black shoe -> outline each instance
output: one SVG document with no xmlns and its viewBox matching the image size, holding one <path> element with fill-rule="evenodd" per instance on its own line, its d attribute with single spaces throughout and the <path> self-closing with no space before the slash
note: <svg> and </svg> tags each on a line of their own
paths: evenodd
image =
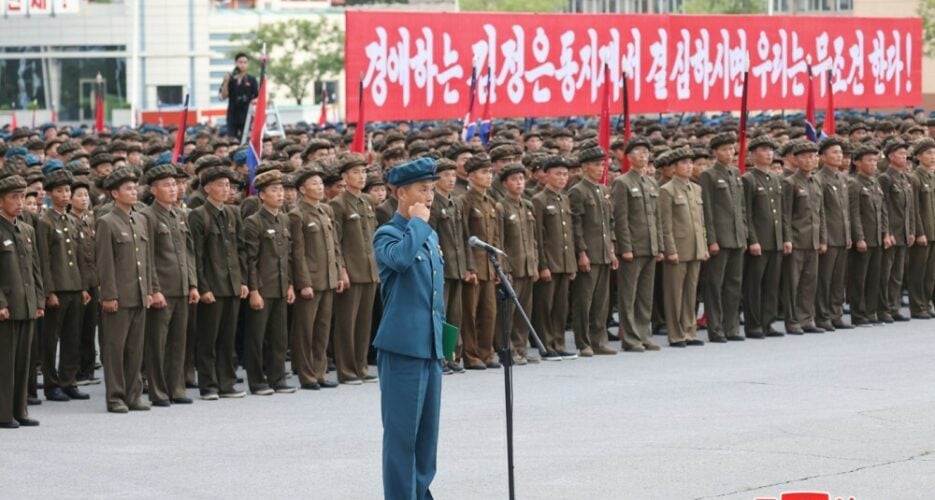
<svg viewBox="0 0 935 500">
<path fill-rule="evenodd" d="M 619 322 L 615 319 L 612 318 L 608 321 L 607 326 L 610 327 L 617 327 L 619 326 Z"/>
<path fill-rule="evenodd" d="M 307 384 L 302 384 L 301 387 L 304 390 L 319 390 L 321 389 L 321 385 L 317 383 L 311 383 Z"/>
<path fill-rule="evenodd" d="M 319 382 L 319 385 L 324 389 L 333 389 L 338 387 L 339 385 L 338 383 L 328 380 L 324 380 Z"/>
<path fill-rule="evenodd" d="M 800 328 L 787 328 L 785 333 L 791 335 L 803 335 L 804 331 Z"/>
<path fill-rule="evenodd" d="M 490 361 L 492 362 L 486 363 L 486 367 L 489 369 L 498 369 L 502 368 L 502 366 L 499 362 L 495 361 Z"/>
<path fill-rule="evenodd" d="M 564 351 L 558 353 L 564 361 L 565 360 L 574 360 L 578 358 L 579 357 L 578 353 L 575 353 Z"/>
<path fill-rule="evenodd" d="M 853 324 L 854 327 L 867 327 L 871 326 L 871 322 L 869 320 L 863 319 L 859 319 L 857 320 L 853 320 L 852 324 Z"/>
<path fill-rule="evenodd" d="M 784 337 L 785 335 L 784 333 L 776 330 L 770 327 L 766 334 L 766 337 Z"/>
<path fill-rule="evenodd" d="M 67 387 L 62 390 L 64 394 L 73 400 L 87 400 L 91 398 L 87 393 L 81 392 L 77 387 L 73 386 L 71 387 Z"/>
<path fill-rule="evenodd" d="M 454 373 L 445 363 L 441 363 L 442 373 L 442 375 L 450 375 Z"/>
<path fill-rule="evenodd" d="M 542 359 L 546 361 L 561 361 L 562 357 L 560 353 L 552 351 L 548 351 L 543 357 L 542 355 Z"/>
<path fill-rule="evenodd" d="M 193 400 L 191 398 L 185 397 L 181 397 L 183 398 L 172 398 L 171 401 L 172 404 L 193 404 Z"/>
<path fill-rule="evenodd" d="M 743 341 L 746 339 L 742 336 L 738 335 L 730 335 L 725 338 L 729 341 Z"/>
<path fill-rule="evenodd" d="M 892 319 L 897 322 L 904 322 L 909 321 L 909 318 L 899 313 L 897 313 L 892 315 Z"/>
<path fill-rule="evenodd" d="M 832 326 L 837 330 L 846 330 L 853 329 L 856 327 L 850 323 L 846 323 L 842 321 L 838 321 L 836 322 L 832 322 Z"/>
<path fill-rule="evenodd" d="M 766 336 L 763 332 L 759 331 L 752 331 L 745 334 L 746 338 L 753 339 L 764 339 Z"/>
<path fill-rule="evenodd" d="M 451 361 L 452 362 L 447 362 L 447 365 L 450 370 L 455 373 L 463 373 L 464 371 L 464 367 L 458 363 Z"/>
<path fill-rule="evenodd" d="M 655 335 L 666 336 L 668 335 L 668 331 L 666 327 L 660 327 L 655 330 L 653 334 Z"/>
<path fill-rule="evenodd" d="M 883 323 L 888 324 L 894 323 L 895 319 L 890 315 L 886 313 L 885 313 L 878 315 L 878 319 L 883 322 Z"/>
<path fill-rule="evenodd" d="M 34 419 L 26 418 L 22 418 L 24 419 L 16 419 L 17 422 L 20 426 L 25 427 L 36 427 L 40 425 L 39 421 Z"/>
<path fill-rule="evenodd" d="M 815 326 L 811 326 L 811 325 L 803 328 L 804 333 L 816 334 L 825 333 L 826 330 L 822 328 Z"/>
<path fill-rule="evenodd" d="M 915 313 L 911 314 L 911 318 L 914 319 L 921 319 L 926 320 L 931 319 L 931 316 L 926 312 L 922 312 L 924 313 Z"/>
<path fill-rule="evenodd" d="M 824 322 L 816 323 L 816 326 L 823 329 L 828 332 L 832 332 L 835 331 L 835 327 L 833 325 L 830 321 L 828 321 Z"/>
<path fill-rule="evenodd" d="M 17 429 L 21 426 L 20 425 L 19 423 L 15 421 L 10 421 L 12 422 L 4 422 L 0 423 L 0 429 Z"/>
<path fill-rule="evenodd" d="M 608 332 L 608 340 L 612 342 L 615 341 L 620 341 L 620 337 L 610 332 Z"/>
<path fill-rule="evenodd" d="M 27 398 L 27 405 L 30 406 L 37 406 L 42 404 L 42 402 L 39 398 L 31 396 Z"/>
<path fill-rule="evenodd" d="M 125 414 L 129 412 L 129 408 L 126 405 L 120 404 L 112 406 L 108 407 L 107 411 L 111 413 L 121 414 Z"/>
<path fill-rule="evenodd" d="M 168 400 L 156 400 L 151 403 L 153 407 L 170 407 L 171 405 L 170 401 Z"/>
<path fill-rule="evenodd" d="M 705 344 L 704 341 L 697 339 L 693 340 L 690 340 L 685 343 L 689 346 L 702 346 Z"/>
<path fill-rule="evenodd" d="M 670 342 L 670 347 L 678 348 L 682 348 L 686 347 L 686 342 L 684 341 L 680 341 L 676 342 Z"/>
<path fill-rule="evenodd" d="M 67 402 L 71 400 L 71 398 L 65 394 L 61 388 L 53 388 L 50 392 L 46 393 L 46 398 L 48 401 L 63 402 Z"/>
<path fill-rule="evenodd" d="M 713 334 L 709 334 L 709 342 L 714 343 L 727 343 L 727 339 L 724 337 L 719 335 Z"/>
<path fill-rule="evenodd" d="M 199 387 L 196 383 L 192 383 L 186 382 L 185 386 L 187 390 L 188 389 L 198 389 Z"/>
<path fill-rule="evenodd" d="M 290 394 L 296 392 L 296 387 L 285 384 L 280 384 L 273 388 L 276 394 Z"/>
<path fill-rule="evenodd" d="M 237 377 L 236 382 L 236 383 L 241 384 L 245 381 L 244 380 L 242 377 Z"/>
</svg>

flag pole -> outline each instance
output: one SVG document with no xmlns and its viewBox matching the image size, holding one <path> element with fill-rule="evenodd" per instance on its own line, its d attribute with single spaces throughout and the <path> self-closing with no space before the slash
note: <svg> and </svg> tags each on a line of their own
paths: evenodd
<svg viewBox="0 0 935 500">
<path fill-rule="evenodd" d="M 741 110 L 739 126 L 738 151 L 738 163 L 737 167 L 741 174 L 745 172 L 746 168 L 746 157 L 747 127 L 748 103 L 748 81 L 749 71 L 744 71 L 743 76 L 742 87 Z"/>
</svg>

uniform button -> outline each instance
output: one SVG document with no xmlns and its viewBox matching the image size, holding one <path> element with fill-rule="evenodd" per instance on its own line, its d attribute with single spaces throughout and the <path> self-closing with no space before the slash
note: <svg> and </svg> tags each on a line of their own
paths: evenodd
<svg viewBox="0 0 935 500">
<path fill-rule="evenodd" d="M 71 255 L 72 253 L 71 249 L 70 251 L 69 249 L 67 252 L 67 255 Z"/>
<path fill-rule="evenodd" d="M 66 232 L 66 234 L 69 230 L 67 227 L 65 229 L 64 227 L 64 232 Z"/>
<path fill-rule="evenodd" d="M 72 267 L 73 266 L 73 262 L 69 261 L 68 264 L 69 267 Z"/>
<path fill-rule="evenodd" d="M 141 263 L 141 261 L 137 261 L 137 265 L 139 266 L 143 265 Z"/>
<path fill-rule="evenodd" d="M 66 243 L 71 243 L 71 239 L 70 238 L 66 238 Z"/>
<path fill-rule="evenodd" d="M 142 277 L 138 277 L 138 281 L 142 281 Z"/>
</svg>

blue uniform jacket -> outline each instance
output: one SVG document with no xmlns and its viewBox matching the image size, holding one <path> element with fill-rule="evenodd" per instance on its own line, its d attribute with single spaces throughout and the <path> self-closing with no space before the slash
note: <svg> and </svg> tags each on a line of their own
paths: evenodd
<svg viewBox="0 0 935 500">
<path fill-rule="evenodd" d="M 442 342 L 442 324 L 444 317 L 444 264 L 437 235 L 428 223 L 418 218 L 407 220 L 397 212 L 392 219 L 376 231 L 373 240 L 381 284 L 381 293 L 384 310 L 374 343 L 377 349 L 422 359 L 443 359 Z"/>
</svg>

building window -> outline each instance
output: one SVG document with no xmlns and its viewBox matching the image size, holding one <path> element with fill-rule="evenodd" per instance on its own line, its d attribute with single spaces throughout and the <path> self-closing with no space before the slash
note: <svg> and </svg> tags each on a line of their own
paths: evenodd
<svg viewBox="0 0 935 500">
<path fill-rule="evenodd" d="M 853 10 L 853 0 L 837 0 L 837 10 L 842 11 L 849 11 Z"/>
<path fill-rule="evenodd" d="M 175 106 L 183 104 L 183 87 L 180 85 L 165 85 L 161 86 L 157 86 L 156 90 L 157 94 L 157 102 L 159 106 Z"/>
<path fill-rule="evenodd" d="M 316 81 L 314 84 L 314 104 L 320 104 L 322 100 L 323 90 L 327 93 L 328 101 L 329 104 L 333 104 L 337 103 L 339 99 L 338 92 L 338 82 L 334 81 Z"/>
</svg>

